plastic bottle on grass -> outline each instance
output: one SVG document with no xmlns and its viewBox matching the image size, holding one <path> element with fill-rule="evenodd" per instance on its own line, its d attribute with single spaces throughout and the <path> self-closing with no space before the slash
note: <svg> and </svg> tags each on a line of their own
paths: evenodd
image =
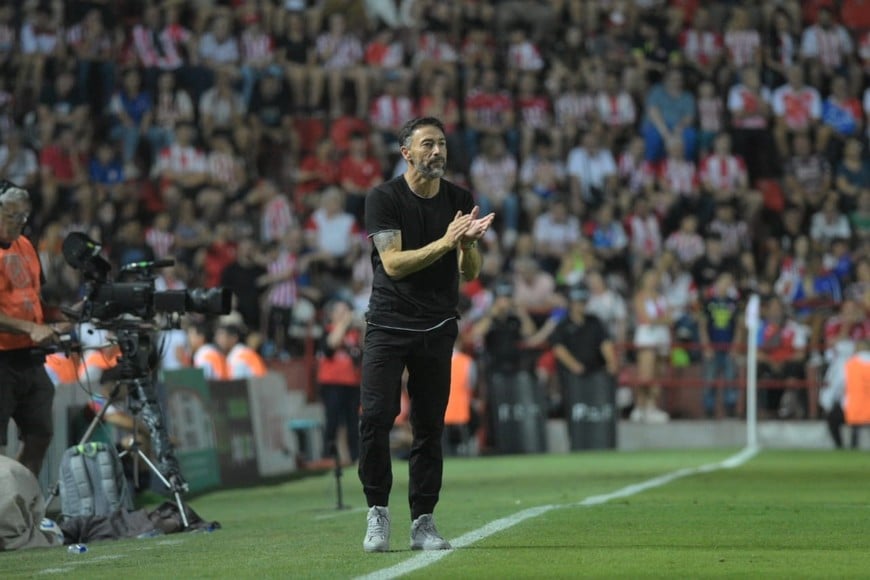
<svg viewBox="0 0 870 580">
<path fill-rule="evenodd" d="M 84 553 L 88 551 L 87 545 L 83 544 L 73 544 L 68 546 L 68 552 L 77 554 Z"/>
</svg>

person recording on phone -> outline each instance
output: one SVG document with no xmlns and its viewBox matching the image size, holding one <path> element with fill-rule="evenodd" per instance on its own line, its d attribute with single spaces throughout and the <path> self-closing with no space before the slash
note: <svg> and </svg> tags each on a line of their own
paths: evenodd
<svg viewBox="0 0 870 580">
<path fill-rule="evenodd" d="M 38 256 L 32 244 L 22 233 L 30 215 L 32 206 L 29 192 L 5 180 L 0 183 L 0 378 L 0 451 L 7 445 L 7 429 L 10 418 L 14 420 L 20 434 L 21 444 L 17 459 L 38 477 L 41 466 L 53 434 L 52 413 L 54 386 L 44 367 L 45 353 L 40 348 L 59 341 L 58 327 L 45 323 L 40 293 L 44 279 Z"/>
<path fill-rule="evenodd" d="M 389 551 L 390 531 L 389 497 L 393 481 L 389 437 L 400 408 L 402 375 L 407 367 L 413 440 L 409 460 L 409 501 L 412 521 L 410 539 L 411 549 L 442 550 L 452 547 L 437 531 L 432 515 L 442 486 L 443 462 L 442 437 L 450 387 L 452 353 L 458 330 L 459 279 L 476 279 L 481 267 L 481 255 L 476 245 L 492 224 L 494 213 L 480 218 L 471 193 L 443 179 L 447 161 L 447 144 L 442 123 L 434 117 L 422 117 L 407 122 L 399 133 L 400 152 L 407 163 L 406 172 L 375 188 L 365 198 L 365 227 L 372 240 L 373 287 L 368 310 L 362 365 L 359 475 L 368 504 L 367 529 L 363 544 L 365 552 Z"/>
</svg>

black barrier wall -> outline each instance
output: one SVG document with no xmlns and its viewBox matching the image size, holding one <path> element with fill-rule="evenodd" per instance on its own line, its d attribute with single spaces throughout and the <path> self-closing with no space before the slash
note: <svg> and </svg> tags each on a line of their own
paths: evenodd
<svg viewBox="0 0 870 580">
<path fill-rule="evenodd" d="M 563 390 L 571 450 L 606 449 L 616 448 L 617 409 L 616 404 L 616 383 L 614 377 L 602 370 L 584 375 L 578 375 L 562 370 L 559 376 Z"/>
<path fill-rule="evenodd" d="M 538 388 L 535 376 L 526 370 L 511 374 L 499 373 L 492 373 L 488 380 L 488 405 L 491 424 L 491 445 L 496 452 L 505 454 L 528 453 L 540 453 L 546 451 L 546 397 L 542 390 Z"/>
</svg>

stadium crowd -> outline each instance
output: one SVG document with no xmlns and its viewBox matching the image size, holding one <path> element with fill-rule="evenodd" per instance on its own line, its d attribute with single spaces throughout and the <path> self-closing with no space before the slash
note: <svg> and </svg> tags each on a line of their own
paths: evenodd
<svg viewBox="0 0 870 580">
<path fill-rule="evenodd" d="M 806 368 L 821 368 L 849 349 L 841 344 L 870 336 L 870 162 L 867 152 L 870 93 L 870 5 L 862 0 L 759 1 L 637 0 L 273 0 L 247 1 L 25 0 L 0 6 L 0 175 L 29 189 L 37 197 L 28 232 L 39 246 L 49 302 L 71 303 L 80 296 L 79 280 L 61 258 L 63 236 L 80 230 L 103 243 L 113 264 L 174 256 L 177 266 L 160 272 L 160 288 L 227 286 L 233 290 L 249 343 L 268 361 L 302 355 L 299 345 L 330 301 L 346 301 L 362 320 L 371 283 L 370 245 L 360 221 L 367 189 L 403 169 L 395 132 L 417 114 L 442 118 L 449 142 L 449 179 L 470 189 L 484 212 L 496 211 L 496 225 L 483 243 L 484 275 L 463 287 L 465 348 L 481 355 L 486 338 L 474 330 L 490 313 L 496 283 L 510 282 L 510 301 L 539 345 L 566 308 L 562 289 L 582 283 L 589 289 L 588 310 L 603 320 L 624 355 L 637 360 L 635 420 L 667 421 L 655 384 L 664 364 L 681 364 L 673 341 L 695 344 L 680 353 L 705 363 L 705 380 L 733 380 L 741 301 L 752 292 L 765 296 L 759 355 L 763 377 L 784 381 L 805 379 Z M 783 418 L 807 413 L 798 391 L 770 389 L 762 410 Z M 546 381 L 555 363 L 543 356 L 534 365 Z M 703 395 L 706 413 L 718 412 L 714 389 Z M 724 412 L 735 413 L 736 396 L 725 391 Z"/>
</svg>

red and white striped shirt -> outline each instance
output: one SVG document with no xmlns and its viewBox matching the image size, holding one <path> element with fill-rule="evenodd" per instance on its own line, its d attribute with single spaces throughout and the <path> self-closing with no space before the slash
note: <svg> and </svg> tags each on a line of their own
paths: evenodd
<svg viewBox="0 0 870 580">
<path fill-rule="evenodd" d="M 636 119 L 636 108 L 633 100 L 629 94 L 623 91 L 615 95 L 610 95 L 604 92 L 599 93 L 596 99 L 596 106 L 599 118 L 608 126 L 618 127 L 622 127 L 633 124 Z"/>
<path fill-rule="evenodd" d="M 511 44 L 508 48 L 507 59 L 507 63 L 510 68 L 523 71 L 538 71 L 542 69 L 545 63 L 540 51 L 536 45 L 528 40 L 517 44 Z"/>
<path fill-rule="evenodd" d="M 665 243 L 665 248 L 675 254 L 681 263 L 687 265 L 692 263 L 705 253 L 705 249 L 704 242 L 701 236 L 694 232 L 690 233 L 679 230 L 669 235 Z"/>
<path fill-rule="evenodd" d="M 396 96 L 385 94 L 375 99 L 371 104 L 370 117 L 372 125 L 381 129 L 386 129 L 395 132 L 406 122 L 415 116 L 416 111 L 412 99 L 406 96 Z"/>
<path fill-rule="evenodd" d="M 268 294 L 268 304 L 273 307 L 286 308 L 292 307 L 297 302 L 297 286 L 295 277 L 297 266 L 297 256 L 292 252 L 285 250 L 281 250 L 274 260 L 268 264 L 267 271 L 269 275 L 282 275 L 291 273 L 295 274 L 281 281 L 271 285 Z"/>
<path fill-rule="evenodd" d="M 617 165 L 618 174 L 621 181 L 627 184 L 630 190 L 634 192 L 642 191 L 655 183 L 656 174 L 656 170 L 653 163 L 643 158 L 638 158 L 632 155 L 627 152 L 623 152 L 619 157 Z"/>
<path fill-rule="evenodd" d="M 717 97 L 711 98 L 699 98 L 697 101 L 699 129 L 706 132 L 718 133 L 723 127 L 723 108 L 722 100 Z"/>
<path fill-rule="evenodd" d="M 758 31 L 751 29 L 745 30 L 731 30 L 725 33 L 724 42 L 730 63 L 737 68 L 741 68 L 756 62 L 756 58 L 761 46 L 761 40 Z"/>
<path fill-rule="evenodd" d="M 516 159 L 508 153 L 497 159 L 490 159 L 483 155 L 479 155 L 472 161 L 469 172 L 476 190 L 475 194 L 486 198 L 495 203 L 503 201 L 507 196 L 513 192 L 516 182 L 518 165 Z"/>
<path fill-rule="evenodd" d="M 450 43 L 445 41 L 436 33 L 428 32 L 421 35 L 418 45 L 418 49 L 415 55 L 415 61 L 419 63 L 421 61 L 431 61 L 439 63 L 450 63 L 457 62 L 458 58 L 458 53 Z"/>
<path fill-rule="evenodd" d="M 316 40 L 316 50 L 318 57 L 326 69 L 339 69 L 352 67 L 361 63 L 364 56 L 363 48 L 359 39 L 351 34 L 345 34 L 339 37 L 325 33 L 318 36 Z"/>
<path fill-rule="evenodd" d="M 146 242 L 152 249 L 156 259 L 163 259 L 171 256 L 175 240 L 174 234 L 170 231 L 166 231 L 151 227 L 146 232 L 145 236 Z"/>
<path fill-rule="evenodd" d="M 262 242 L 268 242 L 279 240 L 295 223 L 290 202 L 286 195 L 280 193 L 274 196 L 262 209 L 261 216 L 261 228 L 260 237 Z"/>
<path fill-rule="evenodd" d="M 547 96 L 533 95 L 526 97 L 517 97 L 517 105 L 519 110 L 521 123 L 527 127 L 538 129 L 551 127 L 550 102 Z"/>
<path fill-rule="evenodd" d="M 681 34 L 680 43 L 684 54 L 688 60 L 699 64 L 705 66 L 716 60 L 721 55 L 723 44 L 721 35 L 712 31 L 708 31 L 692 29 L 688 29 Z"/>
<path fill-rule="evenodd" d="M 273 60 L 274 50 L 274 42 L 271 36 L 264 32 L 255 29 L 247 28 L 242 33 L 240 39 L 241 43 L 242 63 L 254 66 L 262 66 L 268 64 Z"/>
<path fill-rule="evenodd" d="M 662 248 L 662 239 L 659 220 L 652 212 L 646 216 L 632 215 L 628 221 L 628 231 L 630 238 L 630 245 L 634 254 L 640 255 L 645 258 L 652 258 L 658 256 Z"/>
<path fill-rule="evenodd" d="M 493 93 L 485 92 L 479 89 L 473 89 L 467 95 L 464 103 L 469 115 L 474 117 L 480 124 L 494 126 L 500 125 L 503 116 L 513 110 L 513 100 L 510 94 L 506 91 L 500 91 Z"/>
<path fill-rule="evenodd" d="M 202 151 L 192 146 L 182 146 L 176 143 L 161 150 L 156 163 L 155 172 L 158 175 L 168 172 L 184 174 L 202 173 L 206 172 L 208 168 L 206 156 Z"/>
<path fill-rule="evenodd" d="M 584 128 L 588 126 L 593 113 L 596 109 L 595 101 L 592 95 L 587 93 L 570 92 L 559 95 L 554 103 L 554 113 L 556 125 L 563 128 L 575 127 L 580 128 Z"/>
<path fill-rule="evenodd" d="M 733 155 L 723 156 L 715 154 L 709 156 L 702 161 L 700 171 L 702 180 L 707 186 L 717 190 L 728 191 L 734 191 L 746 183 L 747 176 L 745 163 L 740 157 Z"/>
<path fill-rule="evenodd" d="M 827 30 L 816 24 L 805 29 L 801 41 L 801 55 L 805 58 L 817 58 L 826 68 L 837 69 L 843 64 L 843 60 L 852 52 L 854 47 L 851 37 L 844 27 L 836 25 Z"/>
<path fill-rule="evenodd" d="M 146 68 L 155 67 L 165 70 L 175 70 L 184 64 L 178 47 L 190 40 L 190 32 L 179 25 L 172 25 L 165 28 L 157 34 L 156 40 L 160 45 L 159 49 L 155 44 L 155 36 L 154 31 L 142 25 L 136 25 L 132 32 L 134 48 L 141 63 Z"/>
<path fill-rule="evenodd" d="M 685 197 L 693 197 L 697 196 L 699 179 L 694 161 L 683 159 L 666 159 L 660 164 L 659 175 L 659 180 L 662 184 L 663 189 Z"/>
</svg>

